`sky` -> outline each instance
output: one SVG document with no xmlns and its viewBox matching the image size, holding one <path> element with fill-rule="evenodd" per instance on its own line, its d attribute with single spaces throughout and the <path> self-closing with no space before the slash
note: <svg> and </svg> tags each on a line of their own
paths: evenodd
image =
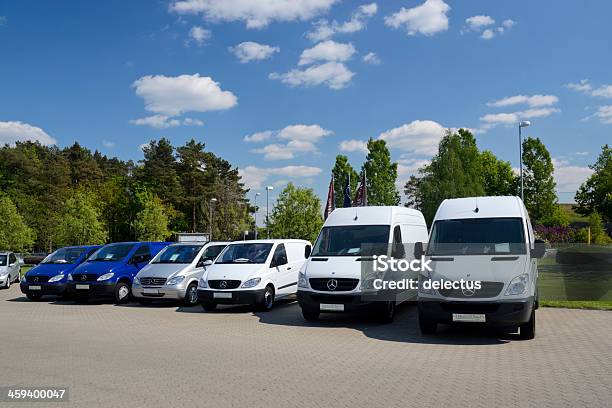
<svg viewBox="0 0 612 408">
<path fill-rule="evenodd" d="M 0 0 L 0 144 L 29 139 L 65 147 L 76 141 L 93 150 L 134 162 L 142 159 L 141 145 L 164 136 L 177 146 L 192 138 L 205 142 L 207 149 L 237 165 L 252 196 L 273 185 L 272 199 L 288 181 L 311 188 L 324 200 L 336 154 L 346 154 L 358 171 L 365 158 L 364 145 L 369 138 L 386 140 L 399 169 L 398 188 L 434 155 L 445 129 L 468 128 L 474 132 L 479 146 L 518 167 L 518 121 L 531 120 L 523 135 L 541 138 L 553 156 L 559 201 L 570 202 L 578 186 L 587 178 L 603 144 L 612 142 L 612 2 L 607 0 L 577 1 L 403 0 L 397 1 L 293 0 L 62 1 Z"/>
</svg>

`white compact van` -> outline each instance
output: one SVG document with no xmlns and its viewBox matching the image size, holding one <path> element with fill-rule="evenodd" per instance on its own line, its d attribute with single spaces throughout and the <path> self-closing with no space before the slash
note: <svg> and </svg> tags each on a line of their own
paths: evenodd
<svg viewBox="0 0 612 408">
<path fill-rule="evenodd" d="M 535 310 L 538 304 L 537 279 L 537 258 L 544 256 L 544 242 L 534 239 L 534 234 L 526 208 L 519 197 L 474 197 L 445 200 L 441 203 L 434 218 L 426 251 L 427 259 L 431 260 L 432 272 L 421 275 L 418 299 L 419 327 L 424 334 L 434 334 L 438 323 L 460 323 L 473 324 L 477 323 L 520 330 L 520 337 L 527 339 L 535 337 Z M 443 282 L 464 282 L 463 287 L 444 287 L 439 283 L 434 288 L 433 282 Z M 422 247 L 416 246 L 415 255 L 419 255 Z M 428 280 L 430 285 L 422 284 Z"/>
<path fill-rule="evenodd" d="M 394 318 L 396 301 L 368 301 L 364 299 L 362 289 L 362 262 L 371 262 L 372 258 L 361 253 L 363 247 L 370 245 L 381 245 L 386 248 L 391 244 L 397 244 L 421 242 L 426 239 L 428 235 L 426 223 L 421 212 L 416 210 L 398 206 L 371 206 L 363 207 L 340 208 L 333 211 L 326 220 L 316 241 L 311 255 L 305 264 L 299 276 L 298 299 L 305 320 L 317 320 L 321 312 L 338 312 L 375 311 L 383 322 L 390 322 Z"/>
<path fill-rule="evenodd" d="M 298 273 L 311 251 L 311 245 L 308 241 L 295 239 L 270 239 L 233 242 L 226 247 L 204 274 L 198 285 L 198 296 L 204 309 L 208 311 L 214 310 L 218 304 L 247 304 L 255 306 L 259 311 L 267 311 L 272 308 L 276 300 L 287 297 L 296 293 Z"/>
<path fill-rule="evenodd" d="M 205 270 L 226 246 L 229 242 L 183 242 L 170 245 L 161 250 L 149 263 L 140 270 L 133 281 L 132 290 L 133 296 L 142 304 L 148 304 L 157 299 L 174 300 L 183 300 L 186 306 L 194 306 L 197 302 L 197 284 Z"/>
</svg>

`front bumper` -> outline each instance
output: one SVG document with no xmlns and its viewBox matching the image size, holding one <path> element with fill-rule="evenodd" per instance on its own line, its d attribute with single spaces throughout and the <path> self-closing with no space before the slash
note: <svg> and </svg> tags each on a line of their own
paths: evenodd
<svg viewBox="0 0 612 408">
<path fill-rule="evenodd" d="M 147 286 L 146 289 L 150 289 L 157 290 L 159 293 L 145 293 L 145 287 L 139 284 L 132 284 L 132 293 L 136 298 L 155 299 L 182 300 L 185 298 L 187 288 L 176 285 L 177 286 L 168 286 L 168 285 L 152 287 Z"/>
<path fill-rule="evenodd" d="M 82 283 L 68 282 L 67 287 L 68 293 L 73 296 L 82 298 L 101 297 L 113 297 L 115 294 L 116 282 L 86 282 Z M 87 289 L 77 289 L 77 285 L 87 285 L 90 287 Z"/>
<path fill-rule="evenodd" d="M 4 276 L 0 276 L 0 286 L 2 286 L 6 285 L 8 279 L 9 279 L 8 275 Z"/>
<path fill-rule="evenodd" d="M 455 301 L 435 299 L 419 299 L 417 304 L 419 313 L 421 316 L 439 323 L 453 323 L 453 313 L 468 314 L 485 314 L 485 323 L 479 323 L 489 326 L 495 326 L 499 327 L 520 325 L 528 322 L 534 307 L 534 298 L 530 297 L 525 299 L 497 302 L 476 301 L 472 302 L 464 301 Z"/>
<path fill-rule="evenodd" d="M 21 292 L 27 295 L 30 294 L 37 295 L 50 295 L 61 296 L 65 293 L 67 288 L 67 283 L 58 283 L 20 283 Z M 36 287 L 41 287 L 37 290 L 30 289 L 31 286 Z"/>
<path fill-rule="evenodd" d="M 228 290 L 222 291 L 198 288 L 198 298 L 200 302 L 223 304 L 247 304 L 252 305 L 262 303 L 264 299 L 265 289 L 249 290 Z M 215 297 L 215 293 L 227 293 L 231 294 L 231 298 L 223 298 Z"/>
<path fill-rule="evenodd" d="M 368 302 L 363 300 L 362 294 L 333 294 L 317 292 L 297 290 L 297 296 L 300 307 L 303 309 L 320 311 L 320 304 L 344 304 L 344 312 L 361 312 L 371 310 L 377 302 L 376 301 Z"/>
</svg>

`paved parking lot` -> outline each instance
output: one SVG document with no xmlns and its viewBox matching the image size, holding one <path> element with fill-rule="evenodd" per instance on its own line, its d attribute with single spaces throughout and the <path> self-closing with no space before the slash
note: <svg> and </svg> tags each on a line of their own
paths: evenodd
<svg viewBox="0 0 612 408">
<path fill-rule="evenodd" d="M 402 306 L 394 324 L 386 325 L 344 315 L 326 315 L 317 323 L 305 323 L 296 303 L 285 303 L 268 313 L 254 313 L 243 307 L 222 308 L 216 313 L 203 313 L 199 307 L 187 309 L 172 305 L 145 307 L 135 304 L 120 306 L 102 303 L 82 305 L 63 301 L 28 302 L 15 285 L 9 290 L 0 290 L 0 386 L 70 386 L 70 406 L 81 407 L 189 406 L 196 407 L 347 407 L 533 406 L 542 407 L 610 406 L 612 399 L 612 312 L 557 309 L 540 309 L 537 314 L 538 332 L 535 341 L 519 341 L 514 336 L 479 330 L 446 330 L 438 336 L 424 338 L 418 331 L 414 305 Z M 41 407 L 41 403 L 35 404 L 17 403 L 11 405 Z"/>
</svg>

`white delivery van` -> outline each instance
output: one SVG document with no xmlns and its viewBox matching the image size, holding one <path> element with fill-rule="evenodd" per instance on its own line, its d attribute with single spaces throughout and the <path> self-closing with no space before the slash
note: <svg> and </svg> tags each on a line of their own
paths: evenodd
<svg viewBox="0 0 612 408">
<path fill-rule="evenodd" d="M 269 239 L 232 242 L 219 255 L 215 261 L 207 270 L 200 281 L 198 287 L 198 296 L 204 309 L 208 311 L 214 310 L 218 304 L 251 304 L 261 311 L 267 311 L 272 308 L 276 300 L 287 297 L 296 293 L 298 273 L 311 251 L 311 245 L 308 241 L 293 239 Z"/>
<path fill-rule="evenodd" d="M 514 329 L 520 328 L 521 338 L 530 339 L 535 336 L 535 311 L 538 302 L 537 281 L 537 258 L 544 256 L 543 242 L 535 240 L 530 220 L 523 202 L 517 197 L 473 197 L 446 200 L 441 203 L 434 218 L 426 253 L 433 271 L 421 276 L 418 298 L 419 326 L 424 334 L 434 334 L 438 323 L 477 323 Z M 464 282 L 464 287 L 434 287 L 433 283 L 443 281 Z M 418 256 L 422 249 L 417 245 L 414 254 Z M 427 279 L 432 283 L 427 286 L 423 284 Z"/>
<path fill-rule="evenodd" d="M 182 242 L 167 246 L 154 257 L 151 262 L 140 270 L 133 281 L 132 288 L 133 296 L 142 304 L 148 304 L 152 301 L 160 299 L 169 300 L 183 300 L 186 306 L 194 306 L 197 302 L 197 284 L 207 266 L 211 265 L 214 260 L 229 242 Z"/>
<path fill-rule="evenodd" d="M 321 312 L 342 312 L 375 311 L 383 322 L 390 322 L 394 318 L 396 301 L 366 301 L 362 295 L 362 262 L 370 262 L 372 258 L 361 253 L 362 247 L 370 245 L 381 245 L 386 248 L 390 244 L 396 244 L 422 242 L 428 235 L 426 223 L 421 212 L 416 210 L 398 206 L 372 206 L 364 207 L 339 208 L 333 211 L 326 220 L 314 245 L 312 253 L 299 275 L 298 292 L 298 300 L 305 320 L 317 320 Z"/>
</svg>

